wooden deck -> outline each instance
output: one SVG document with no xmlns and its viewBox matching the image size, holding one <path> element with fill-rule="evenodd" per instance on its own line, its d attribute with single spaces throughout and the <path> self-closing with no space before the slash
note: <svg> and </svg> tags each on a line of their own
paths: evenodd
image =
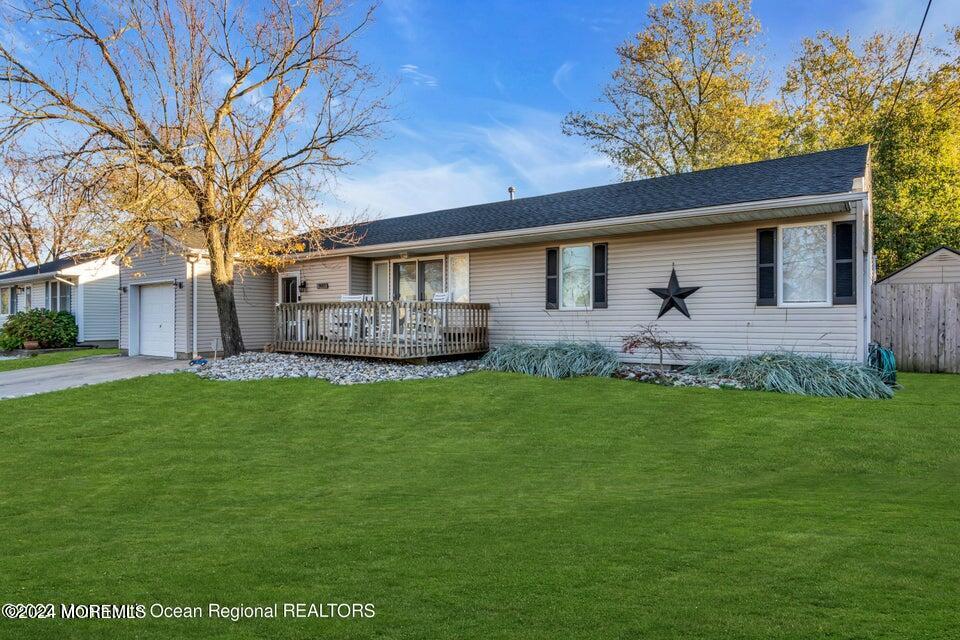
<svg viewBox="0 0 960 640">
<path fill-rule="evenodd" d="M 481 353 L 488 350 L 488 334 L 489 304 L 417 302 L 382 302 L 285 303 L 276 306 L 274 351 L 283 352 L 397 359 L 416 359 L 440 356 Z"/>
</svg>

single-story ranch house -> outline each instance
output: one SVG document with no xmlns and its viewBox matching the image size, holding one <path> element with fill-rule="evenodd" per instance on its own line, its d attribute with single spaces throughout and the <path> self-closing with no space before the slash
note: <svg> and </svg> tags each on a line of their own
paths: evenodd
<svg viewBox="0 0 960 640">
<path fill-rule="evenodd" d="M 79 331 L 78 344 L 117 347 L 119 336 L 119 269 L 114 259 L 93 254 L 81 254 L 6 273 L 0 275 L 0 325 L 13 313 L 39 308 L 69 311 L 75 316 Z"/>
<path fill-rule="evenodd" d="M 480 351 L 505 342 L 596 341 L 620 352 L 621 338 L 639 324 L 654 323 L 674 337 L 691 341 L 698 348 L 687 357 L 742 355 L 776 349 L 828 355 L 840 360 L 863 361 L 870 338 L 872 229 L 868 146 L 857 147 L 361 223 L 359 243 L 304 252 L 280 272 L 248 270 L 237 282 L 236 295 L 246 347 L 334 354 L 413 357 Z M 219 332 L 203 243 L 159 234 L 131 249 L 121 267 L 121 346 L 130 353 L 185 357 L 217 347 Z M 652 354 L 621 354 L 625 360 L 648 360 Z"/>
</svg>

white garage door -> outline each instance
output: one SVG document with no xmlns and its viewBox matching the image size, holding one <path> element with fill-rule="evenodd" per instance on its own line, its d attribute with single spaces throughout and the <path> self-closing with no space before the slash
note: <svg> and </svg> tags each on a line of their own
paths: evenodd
<svg viewBox="0 0 960 640">
<path fill-rule="evenodd" d="M 170 284 L 140 286 L 140 354 L 168 357 L 175 357 L 174 334 L 174 287 Z"/>
</svg>

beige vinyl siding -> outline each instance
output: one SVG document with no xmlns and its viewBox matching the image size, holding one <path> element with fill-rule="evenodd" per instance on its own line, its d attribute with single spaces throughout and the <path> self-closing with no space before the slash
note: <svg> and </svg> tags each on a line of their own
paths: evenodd
<svg viewBox="0 0 960 640">
<path fill-rule="evenodd" d="M 234 291 L 241 331 L 245 347 L 252 350 L 260 350 L 273 339 L 273 311 L 276 298 L 276 272 L 264 270 L 245 270 L 237 274 Z M 196 265 L 197 303 L 197 351 L 204 353 L 223 348 L 215 298 L 210 277 L 210 265 L 208 260 L 202 259 Z M 192 313 L 188 311 L 186 315 L 187 329 L 192 351 Z"/>
<path fill-rule="evenodd" d="M 559 340 L 597 341 L 619 352 L 622 337 L 639 324 L 654 322 L 674 337 L 689 340 L 697 345 L 698 353 L 685 356 L 685 361 L 704 356 L 736 356 L 781 348 L 816 354 L 825 353 L 839 359 L 857 359 L 859 305 L 813 308 L 756 307 L 756 228 L 776 225 L 771 222 L 744 224 L 589 240 L 609 243 L 608 282 L 609 308 L 589 311 L 545 310 L 545 248 L 558 243 L 470 251 L 470 301 L 491 303 L 490 328 L 492 345 L 513 341 L 544 342 Z M 692 316 L 691 320 L 674 310 L 657 321 L 661 300 L 647 289 L 666 286 L 673 265 L 681 286 L 702 288 L 685 300 Z M 638 354 L 625 360 L 652 360 L 652 354 Z M 851 219 L 849 215 L 827 219 Z"/>
<path fill-rule="evenodd" d="M 349 294 L 349 286 L 350 262 L 348 257 L 339 257 L 335 258 L 324 258 L 301 263 L 284 269 L 285 272 L 299 272 L 301 281 L 306 283 L 306 288 L 301 294 L 300 302 L 334 302 L 339 301 L 341 296 Z M 328 283 L 328 289 L 317 289 L 317 283 Z"/>
<path fill-rule="evenodd" d="M 935 284 L 960 282 L 960 256 L 946 249 L 940 249 L 910 266 L 884 280 L 884 283 L 899 284 L 922 284 L 931 283 Z"/>
<path fill-rule="evenodd" d="M 149 247 L 135 248 L 128 254 L 129 264 L 123 259 L 120 267 L 120 287 L 128 286 L 128 291 L 120 294 L 120 348 L 129 349 L 129 287 L 151 282 L 172 281 L 185 282 L 187 274 L 186 261 L 183 257 L 163 243 L 158 243 Z M 187 334 L 186 314 L 189 307 L 187 297 L 189 287 L 175 289 L 175 332 L 175 350 L 179 353 L 189 352 Z"/>
<path fill-rule="evenodd" d="M 365 295 L 372 294 L 372 262 L 369 258 L 357 257 L 349 257 L 349 283 L 348 290 L 351 295 Z"/>
</svg>

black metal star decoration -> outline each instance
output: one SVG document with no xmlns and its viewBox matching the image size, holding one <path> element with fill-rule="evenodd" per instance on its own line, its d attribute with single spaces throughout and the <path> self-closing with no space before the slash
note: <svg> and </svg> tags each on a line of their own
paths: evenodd
<svg viewBox="0 0 960 640">
<path fill-rule="evenodd" d="M 649 288 L 651 292 L 663 299 L 658 318 L 662 317 L 671 309 L 675 308 L 690 319 L 690 314 L 688 310 L 684 299 L 697 291 L 701 287 L 680 287 L 674 267 L 672 270 L 667 288 Z"/>
</svg>

